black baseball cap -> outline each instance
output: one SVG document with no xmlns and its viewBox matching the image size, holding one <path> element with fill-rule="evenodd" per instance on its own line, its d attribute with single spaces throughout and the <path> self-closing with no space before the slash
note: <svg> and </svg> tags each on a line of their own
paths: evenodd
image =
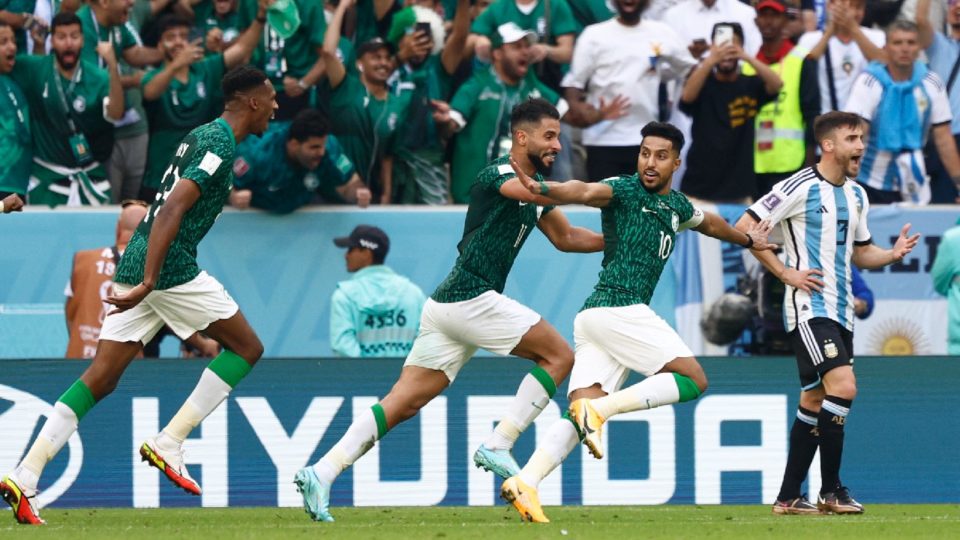
<svg viewBox="0 0 960 540">
<path fill-rule="evenodd" d="M 359 45 L 356 50 L 356 57 L 359 58 L 368 53 L 376 51 L 380 49 L 386 49 L 391 55 L 394 51 L 391 44 L 379 37 L 375 37 Z"/>
<path fill-rule="evenodd" d="M 389 238 L 383 230 L 377 227 L 369 225 L 359 225 L 346 237 L 338 237 L 334 239 L 334 244 L 339 247 L 344 248 L 363 248 L 370 249 L 378 260 L 384 260 L 388 252 L 390 243 Z"/>
</svg>

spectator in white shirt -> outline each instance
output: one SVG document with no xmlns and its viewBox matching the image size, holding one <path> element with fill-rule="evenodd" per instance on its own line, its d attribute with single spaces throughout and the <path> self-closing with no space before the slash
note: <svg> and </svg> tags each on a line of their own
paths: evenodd
<svg viewBox="0 0 960 540">
<path fill-rule="evenodd" d="M 761 43 L 761 37 L 754 20 L 757 14 L 753 8 L 737 0 L 685 0 L 666 11 L 663 21 L 680 35 L 694 57 L 698 59 L 708 50 L 712 37 L 711 33 L 715 24 L 723 22 L 735 22 L 740 24 L 744 31 L 744 40 L 743 49 L 750 54 L 755 54 Z"/>
<path fill-rule="evenodd" d="M 881 31 L 860 26 L 865 14 L 866 0 L 828 0 L 827 7 L 828 16 L 825 30 L 804 33 L 797 46 L 808 51 L 808 58 L 818 61 L 818 75 L 821 99 L 821 112 L 825 112 L 844 109 L 854 81 L 872 60 L 884 61 L 885 34 Z"/>
<path fill-rule="evenodd" d="M 641 15 L 649 0 L 614 0 L 617 18 L 585 27 L 576 44 L 570 71 L 563 80 L 564 94 L 572 109 L 599 108 L 623 97 L 629 99 L 629 108 L 624 116 L 613 120 L 603 121 L 583 130 L 582 139 L 587 151 L 587 176 L 592 181 L 635 171 L 641 140 L 640 127 L 658 119 L 658 88 L 662 80 L 682 79 L 696 63 L 677 34 L 664 23 L 642 19 Z"/>
</svg>

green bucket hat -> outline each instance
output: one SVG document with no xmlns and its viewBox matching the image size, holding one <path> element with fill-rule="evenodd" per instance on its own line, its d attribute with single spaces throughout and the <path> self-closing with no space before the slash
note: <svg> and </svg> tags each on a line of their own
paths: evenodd
<svg viewBox="0 0 960 540">
<path fill-rule="evenodd" d="M 300 27 L 301 21 L 298 8 L 294 0 L 276 0 L 267 10 L 266 16 L 269 24 L 283 39 L 289 39 Z"/>
</svg>

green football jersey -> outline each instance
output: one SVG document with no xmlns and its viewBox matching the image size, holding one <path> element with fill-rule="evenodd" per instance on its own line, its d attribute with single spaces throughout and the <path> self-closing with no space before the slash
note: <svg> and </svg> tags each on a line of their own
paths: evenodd
<svg viewBox="0 0 960 540">
<path fill-rule="evenodd" d="M 472 299 L 487 291 L 493 290 L 502 293 L 507 276 L 521 248 L 541 217 L 552 210 L 553 206 L 541 207 L 505 197 L 498 191 L 506 181 L 516 176 L 509 163 L 509 155 L 504 155 L 488 164 L 479 174 L 471 192 L 471 200 L 466 215 L 463 238 L 458 245 L 459 255 L 451 272 L 431 296 L 437 302 L 450 303 Z M 540 182 L 543 176 L 536 174 L 534 178 Z"/>
<path fill-rule="evenodd" d="M 124 253 L 114 277 L 115 282 L 132 285 L 142 282 L 149 238 L 152 225 L 157 213 L 179 181 L 187 179 L 197 184 L 201 191 L 201 195 L 194 205 L 184 215 L 178 231 L 168 250 L 155 289 L 164 290 L 188 282 L 196 277 L 200 271 L 196 260 L 197 246 L 220 215 L 229 195 L 233 182 L 233 165 L 236 143 L 232 128 L 221 118 L 193 130 L 183 139 L 169 163 L 162 181 L 160 190 L 146 217 L 135 232 Z"/>
<path fill-rule="evenodd" d="M 452 158 L 451 191 L 454 202 L 460 204 L 469 202 L 469 194 L 477 174 L 489 161 L 509 151 L 512 140 L 509 124 L 510 114 L 514 106 L 529 98 L 543 98 L 556 106 L 561 97 L 537 79 L 533 69 L 529 70 L 525 78 L 516 86 L 507 85 L 498 77 L 493 67 L 477 71 L 459 88 L 450 102 L 450 107 L 467 123 L 456 137 Z"/>
<path fill-rule="evenodd" d="M 51 164 L 73 168 L 79 167 L 69 141 L 72 134 L 66 118 L 68 113 L 88 141 L 93 158 L 102 164 L 108 159 L 113 148 L 114 126 L 104 118 L 103 100 L 109 95 L 109 77 L 106 71 L 100 69 L 94 64 L 81 60 L 72 80 L 64 79 L 54 67 L 54 56 L 18 55 L 11 77 L 20 87 L 30 110 L 30 125 L 34 146 L 34 156 Z M 62 99 L 58 88 L 64 90 Z"/>
<path fill-rule="evenodd" d="M 225 71 L 225 67 L 222 54 L 218 53 L 190 65 L 187 82 L 182 82 L 174 78 L 164 93 L 158 100 L 146 101 L 146 110 L 149 118 L 150 136 L 146 165 L 143 181 L 144 186 L 157 189 L 168 164 L 169 156 L 174 153 L 182 139 L 195 127 L 212 120 L 223 110 L 220 83 Z M 163 68 L 158 68 L 148 72 L 142 79 L 141 86 L 145 87 Z"/>
<path fill-rule="evenodd" d="M 11 191 L 22 195 L 26 193 L 32 162 L 32 140 L 30 132 L 30 117 L 26 99 L 17 84 L 7 75 L 0 74 L 0 191 Z"/>
<path fill-rule="evenodd" d="M 649 303 L 666 262 L 673 250 L 676 232 L 698 223 L 690 220 L 700 215 L 682 193 L 672 190 L 666 195 L 651 193 L 644 188 L 637 174 L 604 180 L 613 190 L 613 197 L 607 207 L 602 209 L 602 230 L 605 242 L 604 256 L 598 282 L 582 309 L 597 307 L 617 307 Z"/>
<path fill-rule="evenodd" d="M 549 23 L 546 11 L 546 0 L 538 0 L 536 5 L 531 12 L 525 13 L 519 10 L 516 0 L 494 0 L 473 22 L 471 26 L 471 32 L 489 37 L 495 33 L 500 25 L 510 22 L 517 24 L 521 29 L 530 30 L 536 32 L 541 43 L 554 43 L 557 36 L 576 33 L 578 29 L 576 21 L 566 0 L 550 0 L 550 6 Z"/>
<path fill-rule="evenodd" d="M 283 91 L 282 81 L 284 76 L 300 78 L 307 74 L 317 61 L 318 57 L 317 50 L 322 47 L 326 26 L 323 3 L 315 0 L 293 0 L 299 12 L 301 23 L 296 32 L 286 40 L 280 37 L 268 23 L 264 29 L 258 47 L 254 50 L 251 63 L 264 71 L 270 77 L 278 93 Z M 248 28 L 254 21 L 258 7 L 257 0 L 240 0 L 238 8 L 240 28 Z"/>
<path fill-rule="evenodd" d="M 97 54 L 96 49 L 99 42 L 108 41 L 114 45 L 114 51 L 119 60 L 122 56 L 122 52 L 129 48 L 140 45 L 139 35 L 135 33 L 127 23 L 106 27 L 99 24 L 94 13 L 88 4 L 84 4 L 75 12 L 81 23 L 84 40 L 84 44 L 80 54 L 81 59 L 96 64 L 102 69 L 107 69 L 103 59 Z"/>
</svg>

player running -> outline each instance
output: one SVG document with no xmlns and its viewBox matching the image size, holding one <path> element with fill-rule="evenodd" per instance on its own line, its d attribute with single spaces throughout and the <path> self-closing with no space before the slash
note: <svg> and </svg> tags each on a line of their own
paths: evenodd
<svg viewBox="0 0 960 540">
<path fill-rule="evenodd" d="M 229 294 L 218 281 L 199 269 L 196 259 L 197 246 L 222 212 L 233 182 L 232 166 L 236 144 L 250 134 L 263 134 L 277 107 L 275 91 L 264 73 L 251 67 L 239 67 L 226 74 L 221 82 L 226 109 L 218 119 L 195 129 L 184 138 L 167 168 L 157 198 L 125 250 L 114 278 L 114 294 L 106 300 L 117 307 L 104 320 L 95 358 L 80 378 L 59 398 L 25 457 L 0 483 L 0 494 L 13 509 L 16 520 L 23 524 L 43 525 L 35 504 L 38 482 L 43 470 L 76 430 L 79 422 L 93 406 L 113 391 L 128 364 L 165 324 L 183 340 L 200 330 L 223 345 L 223 352 L 211 361 L 191 395 L 161 433 L 143 443 L 139 451 L 145 461 L 161 470 L 177 486 L 197 496 L 201 487 L 190 477 L 184 464 L 182 444 L 190 432 L 227 397 L 233 388 L 247 375 L 262 354 L 263 346 Z"/>
<path fill-rule="evenodd" d="M 479 347 L 499 355 L 511 355 L 531 359 L 537 364 L 522 381 L 512 404 L 496 428 L 474 455 L 474 463 L 507 479 L 520 470 L 510 452 L 515 441 L 543 409 L 572 368 L 573 352 L 554 327 L 532 310 L 502 294 L 507 275 L 532 229 L 538 226 L 557 249 L 567 252 L 595 252 L 603 249 L 603 237 L 593 231 L 571 226 L 566 217 L 547 203 L 547 199 L 532 194 L 518 180 L 510 163 L 540 181 L 548 173 L 561 148 L 558 138 L 561 130 L 557 108 L 542 99 L 533 99 L 515 106 L 511 114 L 512 147 L 509 154 L 494 160 L 482 170 L 472 188 L 463 237 L 458 246 L 460 254 L 453 269 L 424 305 L 419 332 L 397 382 L 384 399 L 357 417 L 340 440 L 315 464 L 300 470 L 294 480 L 303 497 L 305 510 L 315 521 L 334 521 L 329 511 L 330 488 L 337 476 L 363 455 L 394 426 L 410 418 L 448 386 Z"/>
<path fill-rule="evenodd" d="M 574 321 L 576 359 L 569 384 L 571 405 L 564 417 L 552 425 L 543 441 L 519 474 L 504 481 L 500 495 L 514 506 L 525 521 L 548 522 L 539 502 L 537 486 L 582 440 L 596 459 L 603 457 L 602 431 L 604 422 L 614 415 L 697 399 L 707 389 L 707 379 L 700 365 L 675 331 L 647 306 L 667 260 L 672 253 L 676 234 L 686 228 L 757 251 L 774 248 L 766 241 L 770 228 L 766 222 L 757 223 L 746 232 L 737 231 L 719 216 L 694 207 L 684 195 L 671 189 L 672 176 L 681 163 L 679 157 L 684 141 L 683 135 L 671 124 L 652 122 L 643 127 L 637 174 L 609 178 L 599 183 L 567 182 L 541 182 L 528 176 L 521 167 L 515 165 L 518 178 L 532 193 L 547 197 L 557 204 L 579 203 L 602 208 L 602 227 L 606 248 L 598 283 Z M 631 370 L 645 375 L 644 381 L 620 390 Z"/>
</svg>

